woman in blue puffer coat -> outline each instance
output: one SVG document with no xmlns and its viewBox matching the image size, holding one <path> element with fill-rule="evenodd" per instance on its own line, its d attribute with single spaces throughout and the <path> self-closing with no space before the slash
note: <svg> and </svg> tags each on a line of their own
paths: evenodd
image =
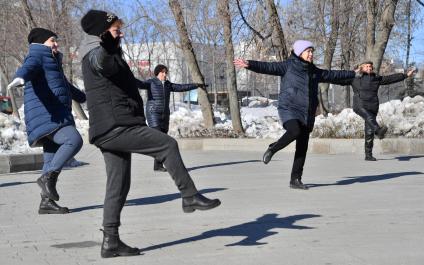
<svg viewBox="0 0 424 265">
<path fill-rule="evenodd" d="M 164 65 L 160 64 L 155 67 L 154 72 L 155 77 L 146 81 L 151 84 L 148 90 L 146 109 L 146 116 L 149 127 L 153 128 L 167 134 L 169 129 L 170 110 L 169 106 L 170 102 L 170 96 L 171 92 L 185 92 L 199 88 L 206 88 L 206 85 L 193 83 L 194 84 L 176 84 L 167 80 L 168 68 Z M 164 172 L 167 171 L 162 162 L 155 159 L 154 164 L 154 171 L 160 171 Z"/>
<path fill-rule="evenodd" d="M 36 180 L 41 189 L 41 200 L 39 214 L 59 214 L 68 213 L 68 208 L 59 206 L 54 202 L 60 199 L 56 189 L 57 178 L 66 162 L 70 159 L 81 149 L 83 142 L 81 137 L 76 129 L 72 111 L 72 99 L 81 103 L 85 101 L 85 94 L 69 83 L 63 72 L 62 65 L 62 54 L 58 52 L 57 35 L 52 31 L 41 28 L 33 28 L 28 36 L 29 52 L 22 66 L 17 70 L 15 78 L 9 87 L 25 84 L 24 95 L 24 104 L 25 120 L 29 146 L 34 147 L 43 146 L 44 163 L 41 177 Z"/>
<path fill-rule="evenodd" d="M 296 140 L 296 150 L 291 175 L 290 187 L 296 189 L 309 189 L 301 180 L 308 146 L 309 136 L 313 129 L 315 119 L 315 115 L 318 104 L 318 83 L 323 82 L 330 83 L 346 79 L 355 77 L 355 71 L 336 71 L 324 70 L 316 67 L 313 63 L 313 56 L 314 48 L 311 42 L 303 40 L 299 40 L 294 43 L 293 50 L 289 59 L 281 62 L 263 62 L 239 59 L 234 60 L 235 66 L 244 68 L 259 73 L 280 76 L 281 78 L 278 106 L 278 113 L 281 121 L 286 132 L 279 140 L 271 144 L 264 154 L 263 161 L 266 165 L 271 159 L 274 154 Z"/>
</svg>

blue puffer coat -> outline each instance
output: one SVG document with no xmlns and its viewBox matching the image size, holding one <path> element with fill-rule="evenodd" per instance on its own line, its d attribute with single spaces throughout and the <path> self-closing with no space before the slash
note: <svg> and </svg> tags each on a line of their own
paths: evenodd
<svg viewBox="0 0 424 265">
<path fill-rule="evenodd" d="M 148 123 L 149 127 L 159 127 L 164 130 L 167 131 L 169 127 L 169 121 L 170 111 L 169 107 L 170 99 L 170 92 L 184 92 L 198 88 L 196 84 L 174 84 L 167 80 L 163 83 L 156 77 L 146 81 L 150 83 L 150 89 L 148 89 L 148 97 L 146 107 L 146 116 Z"/>
<path fill-rule="evenodd" d="M 85 94 L 70 84 L 63 73 L 62 64 L 62 54 L 59 53 L 53 54 L 50 47 L 40 44 L 33 43 L 29 47 L 29 53 L 25 59 L 24 63 L 17 71 L 15 77 L 19 77 L 25 80 L 24 103 L 25 120 L 29 144 L 31 147 L 42 146 L 41 139 L 62 127 L 75 124 L 72 114 L 72 99 L 81 102 L 85 102 Z"/>
<path fill-rule="evenodd" d="M 336 71 L 319 69 L 313 64 L 305 61 L 292 53 L 290 57 L 286 61 L 280 62 L 262 62 L 249 60 L 249 65 L 248 69 L 258 73 L 281 76 L 278 106 L 278 113 L 283 124 L 289 120 L 296 119 L 306 126 L 312 131 L 315 120 L 315 115 L 318 104 L 318 83 L 322 82 L 327 83 L 332 83 L 341 80 L 355 77 L 355 71 Z"/>
</svg>

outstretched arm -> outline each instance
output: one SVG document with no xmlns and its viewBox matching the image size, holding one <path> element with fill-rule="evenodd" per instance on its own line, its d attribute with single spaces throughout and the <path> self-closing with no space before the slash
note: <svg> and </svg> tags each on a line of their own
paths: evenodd
<svg viewBox="0 0 424 265">
<path fill-rule="evenodd" d="M 380 82 L 380 85 L 386 85 L 396 83 L 402 81 L 408 77 L 408 76 L 402 73 L 396 73 L 398 74 L 394 74 L 386 76 L 382 76 L 382 78 Z"/>
<path fill-rule="evenodd" d="M 79 103 L 84 103 L 86 101 L 86 97 L 85 93 L 74 86 L 70 83 L 68 81 L 69 86 L 71 91 L 72 99 L 78 102 Z"/>
<path fill-rule="evenodd" d="M 151 79 L 147 80 L 148 81 L 144 81 L 137 79 L 136 80 L 136 84 L 138 89 L 147 90 L 149 90 L 151 87 Z"/>
<path fill-rule="evenodd" d="M 252 71 L 259 73 L 271 75 L 282 76 L 286 73 L 287 67 L 287 62 L 283 61 L 284 62 L 263 62 L 251 60 L 237 59 L 236 58 L 233 62 L 236 67 L 241 68 L 245 68 Z"/>
<path fill-rule="evenodd" d="M 17 71 L 15 75 L 15 78 L 21 78 L 26 82 L 31 81 L 41 70 L 41 64 L 40 60 L 32 56 L 28 56 L 25 60 L 23 64 Z"/>
<path fill-rule="evenodd" d="M 200 84 L 178 84 L 172 83 L 168 81 L 166 81 L 168 88 L 169 86 L 170 91 L 175 92 L 183 92 L 193 90 L 198 88 L 199 86 L 200 88 Z"/>
<path fill-rule="evenodd" d="M 319 82 L 328 83 L 330 83 L 342 85 L 350 85 L 355 77 L 355 72 L 353 71 L 339 70 L 325 70 L 317 68 L 316 73 L 317 74 L 319 78 Z"/>
</svg>

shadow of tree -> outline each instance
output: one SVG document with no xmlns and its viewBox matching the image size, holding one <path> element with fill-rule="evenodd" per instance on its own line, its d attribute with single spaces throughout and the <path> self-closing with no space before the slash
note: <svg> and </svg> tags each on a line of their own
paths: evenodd
<svg viewBox="0 0 424 265">
<path fill-rule="evenodd" d="M 349 185 L 357 183 L 364 183 L 378 181 L 386 180 L 401 177 L 403 176 L 418 175 L 424 174 L 423 172 L 412 171 L 410 172 L 405 172 L 389 173 L 377 175 L 372 175 L 353 177 L 349 177 L 346 179 L 335 182 L 337 183 L 325 184 L 307 184 L 308 187 L 319 187 L 326 186 L 345 185 Z"/>
<path fill-rule="evenodd" d="M 319 217 L 322 215 L 308 214 L 304 214 L 278 218 L 278 214 L 273 213 L 271 214 L 266 214 L 258 218 L 254 221 L 229 227 L 207 231 L 199 235 L 178 240 L 155 245 L 143 249 L 140 251 L 148 251 L 196 241 L 208 239 L 214 237 L 245 237 L 241 240 L 232 244 L 228 244 L 225 246 L 248 246 L 263 245 L 268 243 L 262 242 L 257 242 L 265 238 L 278 233 L 270 230 L 275 229 L 313 229 L 313 227 L 295 225 L 296 222 L 305 219 Z"/>
<path fill-rule="evenodd" d="M 410 161 L 412 159 L 420 158 L 424 158 L 424 155 L 415 155 L 411 156 L 399 156 L 394 158 L 397 159 L 399 161 Z"/>
<path fill-rule="evenodd" d="M 27 182 L 14 182 L 2 183 L 0 184 L 0 188 L 14 186 L 26 184 L 36 183 L 36 181 L 29 181 Z"/>
<path fill-rule="evenodd" d="M 160 195 L 156 196 L 146 197 L 134 199 L 127 200 L 125 206 L 136 206 L 145 205 L 158 204 L 168 202 L 173 200 L 180 199 L 181 197 L 180 193 L 174 193 L 172 194 Z M 100 205 L 95 205 L 87 206 L 71 209 L 69 210 L 74 213 L 88 210 L 99 209 L 103 208 L 103 204 L 98 204 Z M 198 191 L 203 194 L 221 191 L 227 189 L 223 188 L 211 188 L 209 189 L 205 189 Z"/>
<path fill-rule="evenodd" d="M 217 167 L 231 165 L 247 163 L 251 163 L 262 162 L 261 160 L 248 160 L 244 161 L 238 161 L 222 163 L 211 164 L 200 166 L 193 167 L 189 168 L 186 169 L 189 171 L 191 171 L 199 169 L 214 167 Z"/>
</svg>

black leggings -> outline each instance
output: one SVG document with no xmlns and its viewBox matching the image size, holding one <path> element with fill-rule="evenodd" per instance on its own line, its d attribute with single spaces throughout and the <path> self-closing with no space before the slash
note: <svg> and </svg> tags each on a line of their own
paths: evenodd
<svg viewBox="0 0 424 265">
<path fill-rule="evenodd" d="M 303 173 L 303 169 L 307 153 L 310 130 L 298 120 L 294 119 L 288 121 L 283 124 L 284 129 L 285 128 L 286 132 L 278 141 L 271 144 L 269 148 L 275 153 L 284 148 L 296 139 L 296 148 L 294 160 L 291 175 L 291 180 L 297 179 L 301 179 Z"/>
</svg>

